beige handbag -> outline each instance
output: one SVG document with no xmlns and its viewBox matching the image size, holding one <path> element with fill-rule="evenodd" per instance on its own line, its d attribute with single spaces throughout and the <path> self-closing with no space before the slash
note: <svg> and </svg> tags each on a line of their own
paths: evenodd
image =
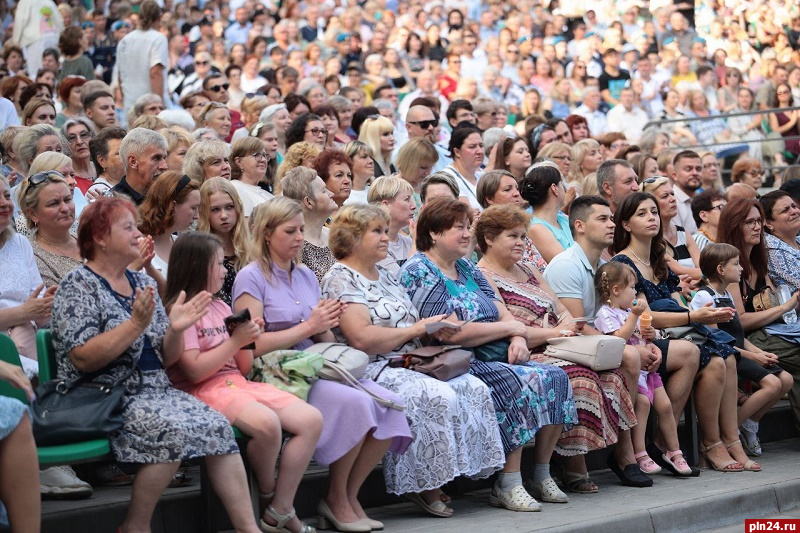
<svg viewBox="0 0 800 533">
<path fill-rule="evenodd" d="M 608 335 L 580 335 L 571 337 L 561 337 L 548 339 L 548 345 L 545 351 L 545 355 L 558 358 L 582 365 L 595 371 L 601 371 L 619 368 L 622 358 L 625 342 L 622 338 Z"/>
</svg>

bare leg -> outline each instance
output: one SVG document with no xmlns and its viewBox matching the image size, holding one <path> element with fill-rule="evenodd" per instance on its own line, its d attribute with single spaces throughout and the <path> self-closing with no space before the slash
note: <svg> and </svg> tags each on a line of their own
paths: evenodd
<svg viewBox="0 0 800 533">
<path fill-rule="evenodd" d="M 698 423 L 702 432 L 702 443 L 705 448 L 721 440 L 719 421 L 722 398 L 726 379 L 726 366 L 721 357 L 712 357 L 709 363 L 698 375 L 696 386 L 697 397 L 701 400 L 697 404 Z M 708 451 L 709 458 L 715 465 L 721 465 L 732 459 L 723 446 L 718 446 Z"/>
<path fill-rule="evenodd" d="M 633 448 L 635 453 L 645 451 L 645 437 L 647 422 L 650 410 L 650 403 L 648 398 L 643 394 L 639 394 L 635 406 L 635 412 L 637 421 L 637 425 L 631 429 L 631 436 Z"/>
<path fill-rule="evenodd" d="M 30 419 L 25 414 L 16 429 L 0 443 L 0 471 L 7 474 L 0 477 L 0 497 L 6 508 L 12 531 L 22 533 L 38 533 L 40 529 L 41 517 L 41 498 L 38 483 L 38 461 L 35 442 L 33 438 Z M 13 476 L 8 474 L 14 472 Z"/>
<path fill-rule="evenodd" d="M 367 439 L 366 438 L 354 446 L 349 452 L 329 466 L 329 488 L 325 500 L 331 512 L 340 523 L 350 523 L 358 521 L 361 519 L 352 507 L 349 500 L 348 493 L 348 484 L 353 466 L 361 451 L 362 447 Z"/>
<path fill-rule="evenodd" d="M 630 464 L 636 464 L 631 436 L 631 430 L 627 430 L 625 431 L 620 431 L 619 439 L 613 450 L 614 456 L 617 461 L 618 465 L 622 468 Z"/>
<path fill-rule="evenodd" d="M 256 533 L 260 531 L 255 522 L 249 494 L 246 474 L 240 454 L 227 454 L 225 455 L 212 455 L 205 458 L 208 473 L 211 484 L 227 512 L 236 532 L 249 532 Z"/>
<path fill-rule="evenodd" d="M 671 402 L 676 426 L 683 412 L 691 392 L 699 366 L 699 349 L 693 344 L 687 341 L 671 341 L 668 353 L 667 363 L 668 379 L 665 384 L 665 390 Z"/>
<path fill-rule="evenodd" d="M 356 460 L 350 473 L 347 485 L 347 493 L 350 504 L 353 510 L 360 519 L 367 518 L 366 514 L 358 501 L 358 494 L 360 489 L 367 477 L 387 452 L 391 443 L 391 439 L 382 440 L 378 440 L 369 435 L 366 439 Z"/>
<path fill-rule="evenodd" d="M 180 465 L 179 461 L 167 463 L 147 464 L 139 468 L 134 481 L 130 506 L 124 523 L 121 528 L 124 533 L 149 533 L 151 529 L 151 521 L 154 510 L 161 496 Z"/>
<path fill-rule="evenodd" d="M 633 346 L 626 345 L 623 353 L 623 357 L 619 368 L 622 373 L 633 404 L 635 405 L 638 392 L 638 383 L 641 367 L 641 358 L 637 349 Z"/>
<path fill-rule="evenodd" d="M 737 408 L 737 385 L 736 362 L 734 357 L 730 356 L 725 360 L 726 368 L 726 380 L 721 401 L 719 420 L 719 424 L 721 432 L 721 438 L 725 444 L 737 443 L 737 446 L 731 446 L 728 450 L 729 455 L 735 460 L 744 465 L 749 460 L 740 443 L 738 435 Z"/>
<path fill-rule="evenodd" d="M 250 439 L 247 443 L 247 453 L 249 461 L 258 482 L 259 492 L 266 494 L 275 491 L 275 469 L 278 456 L 280 452 L 282 432 L 280 422 L 277 415 L 269 408 L 259 403 L 254 401 L 243 408 L 233 425 L 243 431 Z"/>
<path fill-rule="evenodd" d="M 673 407 L 667 394 L 663 387 L 657 387 L 654 392 L 654 404 L 655 410 L 658 415 L 658 432 L 661 436 L 666 446 L 666 451 L 672 451 L 679 450 L 680 446 L 677 433 L 677 426 L 674 418 Z"/>
<path fill-rule="evenodd" d="M 779 399 L 791 388 L 792 382 L 791 377 L 788 373 L 784 372 L 777 375 L 769 375 L 760 380 L 758 390 L 751 394 L 744 404 L 739 407 L 737 419 L 739 427 L 744 420 L 748 418 L 754 421 L 758 421 L 774 404 Z M 788 388 L 785 387 L 788 382 Z"/>
</svg>

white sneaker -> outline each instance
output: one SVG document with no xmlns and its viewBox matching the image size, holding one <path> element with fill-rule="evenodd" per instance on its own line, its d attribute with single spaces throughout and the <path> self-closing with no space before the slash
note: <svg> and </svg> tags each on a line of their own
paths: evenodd
<svg viewBox="0 0 800 533">
<path fill-rule="evenodd" d="M 43 498 L 83 499 L 91 497 L 93 493 L 91 485 L 77 477 L 73 469 L 67 465 L 62 465 L 40 470 L 40 491 Z"/>
</svg>

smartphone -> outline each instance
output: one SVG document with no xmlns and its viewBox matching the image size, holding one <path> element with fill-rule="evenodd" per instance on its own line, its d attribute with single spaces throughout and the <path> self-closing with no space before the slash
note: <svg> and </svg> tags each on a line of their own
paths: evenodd
<svg viewBox="0 0 800 533">
<path fill-rule="evenodd" d="M 246 308 L 241 311 L 230 316 L 224 319 L 225 326 L 230 336 L 232 336 L 235 329 L 239 326 L 251 320 L 250 310 Z M 243 349 L 255 349 L 255 343 L 252 343 L 241 348 Z"/>
</svg>

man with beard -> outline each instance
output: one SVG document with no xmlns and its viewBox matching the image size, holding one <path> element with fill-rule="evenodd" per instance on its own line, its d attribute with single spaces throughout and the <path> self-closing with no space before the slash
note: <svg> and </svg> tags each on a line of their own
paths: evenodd
<svg viewBox="0 0 800 533">
<path fill-rule="evenodd" d="M 126 174 L 117 185 L 110 189 L 109 194 L 121 194 L 129 197 L 137 206 L 141 205 L 150 186 L 159 175 L 168 169 L 167 160 L 168 142 L 162 135 L 154 131 L 142 128 L 135 128 L 128 133 L 122 141 L 119 148 L 119 154 Z"/>
<path fill-rule="evenodd" d="M 683 227 L 687 234 L 693 234 L 698 230 L 692 214 L 691 205 L 692 199 L 701 185 L 702 160 L 696 152 L 690 150 L 686 150 L 677 154 L 673 161 L 672 179 L 674 187 L 674 195 L 677 202 L 678 213 L 675 218 L 675 224 Z"/>
</svg>

